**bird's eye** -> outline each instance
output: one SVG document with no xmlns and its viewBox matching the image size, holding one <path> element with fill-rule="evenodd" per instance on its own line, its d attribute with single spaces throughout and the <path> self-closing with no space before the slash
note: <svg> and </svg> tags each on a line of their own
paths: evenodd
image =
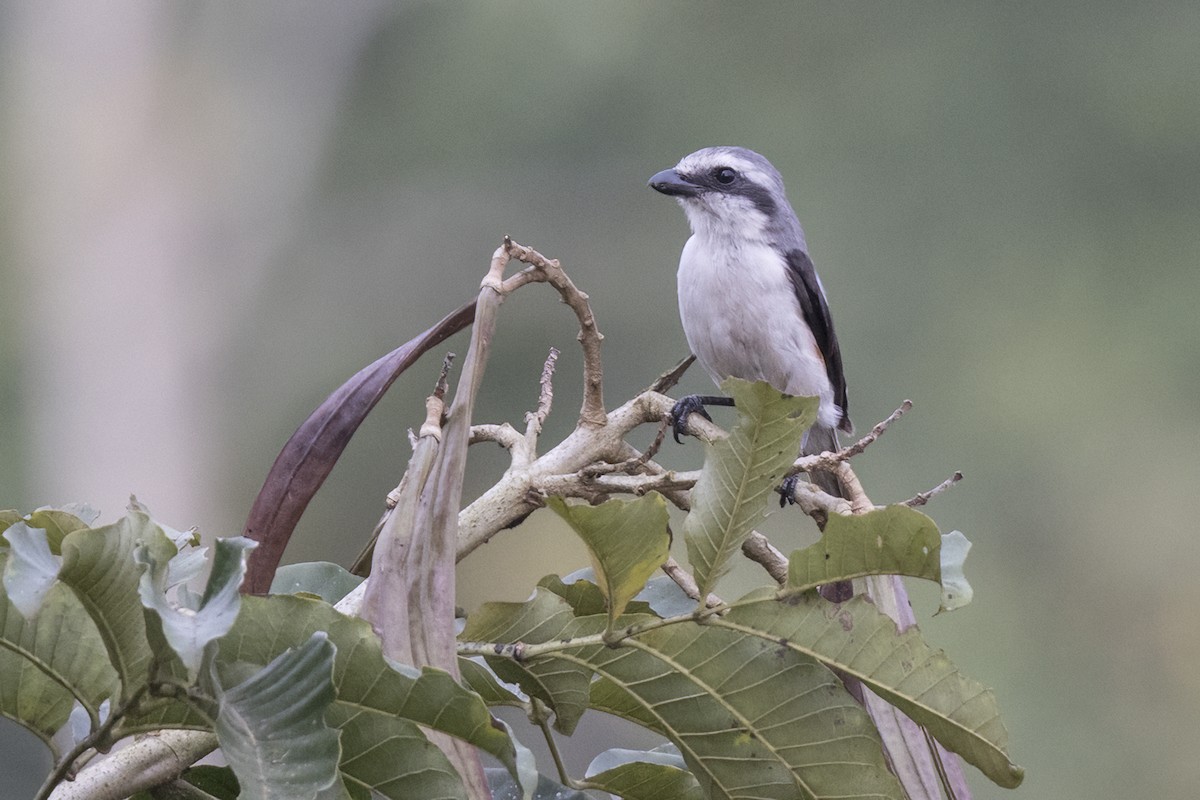
<svg viewBox="0 0 1200 800">
<path fill-rule="evenodd" d="M 734 169 L 727 167 L 722 167 L 714 170 L 713 174 L 716 180 L 720 183 L 726 185 L 733 183 L 738 174 Z"/>
</svg>

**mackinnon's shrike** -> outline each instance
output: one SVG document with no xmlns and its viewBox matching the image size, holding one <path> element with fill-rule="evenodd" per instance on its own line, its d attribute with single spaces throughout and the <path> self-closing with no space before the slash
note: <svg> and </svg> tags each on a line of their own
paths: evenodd
<svg viewBox="0 0 1200 800">
<path fill-rule="evenodd" d="M 823 287 L 808 254 L 803 230 L 787 198 L 780 173 L 760 154 L 741 147 L 709 147 L 686 156 L 673 168 L 655 174 L 648 183 L 654 189 L 679 200 L 694 233 L 683 247 L 678 270 L 678 295 L 680 315 L 686 338 L 698 362 L 717 383 L 729 376 L 764 381 L 787 394 L 819 397 L 817 421 L 805 438 L 804 453 L 838 449 L 836 430 L 851 432 L 841 354 Z M 703 404 L 731 404 L 728 398 L 690 395 L 680 401 L 672 412 L 676 438 L 686 430 L 688 414 L 696 412 L 708 417 Z M 811 475 L 826 491 L 838 491 L 834 475 Z"/>
</svg>

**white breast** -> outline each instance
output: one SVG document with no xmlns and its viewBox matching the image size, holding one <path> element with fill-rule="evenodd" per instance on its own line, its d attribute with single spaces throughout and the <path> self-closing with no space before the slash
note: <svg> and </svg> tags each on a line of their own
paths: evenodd
<svg viewBox="0 0 1200 800">
<path fill-rule="evenodd" d="M 783 260 L 767 243 L 703 239 L 694 235 L 684 246 L 678 272 L 678 293 L 681 321 L 692 353 L 716 383 L 731 375 L 748 380 L 763 380 L 788 394 L 820 397 L 819 424 L 835 428 L 841 415 L 833 400 L 833 391 L 817 344 L 803 317 Z"/>
</svg>

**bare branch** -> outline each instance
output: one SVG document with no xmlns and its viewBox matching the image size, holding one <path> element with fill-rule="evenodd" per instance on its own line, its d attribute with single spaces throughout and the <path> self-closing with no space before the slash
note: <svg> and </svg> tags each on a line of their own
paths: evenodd
<svg viewBox="0 0 1200 800">
<path fill-rule="evenodd" d="M 800 472 L 810 472 L 815 469 L 830 472 L 836 472 L 840 464 L 861 453 L 878 439 L 895 421 L 912 408 L 912 401 L 907 399 L 885 419 L 877 424 L 863 437 L 851 445 L 836 452 L 823 452 L 818 454 L 803 456 L 797 459 L 788 472 L 789 476 Z"/>
<path fill-rule="evenodd" d="M 912 507 L 924 506 L 929 500 L 947 490 L 963 479 L 963 475 L 960 471 L 956 471 L 950 477 L 931 489 L 924 492 L 920 492 L 916 495 L 908 500 L 904 501 L 904 505 Z"/>
<path fill-rule="evenodd" d="M 578 289 L 562 269 L 558 260 L 547 258 L 533 249 L 518 244 L 506 235 L 503 247 L 508 256 L 528 264 L 535 269 L 537 274 L 524 278 L 525 270 L 509 279 L 514 282 L 511 290 L 506 282 L 501 291 L 509 292 L 522 285 L 513 280 L 519 278 L 524 282 L 531 280 L 542 280 L 551 284 L 559 293 L 564 302 L 575 312 L 580 325 L 579 340 L 583 349 L 584 361 L 584 399 L 580 414 L 580 423 L 591 426 L 604 426 L 607 420 L 603 398 L 603 371 L 601 357 L 601 343 L 604 336 L 598 331 L 594 315 L 588 302 L 588 295 Z"/>
<path fill-rule="evenodd" d="M 507 422 L 498 424 L 477 424 L 471 426 L 469 444 L 474 444 L 488 442 L 493 442 L 510 451 L 523 445 L 524 440 L 521 434 Z"/>
<path fill-rule="evenodd" d="M 695 362 L 695 356 L 690 354 L 666 372 L 662 373 L 651 385 L 647 390 L 661 393 L 665 393 L 675 386 L 686 371 Z"/>
</svg>

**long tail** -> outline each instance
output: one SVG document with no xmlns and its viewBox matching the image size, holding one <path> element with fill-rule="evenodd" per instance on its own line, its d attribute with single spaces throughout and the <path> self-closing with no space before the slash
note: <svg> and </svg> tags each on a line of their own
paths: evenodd
<svg viewBox="0 0 1200 800">
<path fill-rule="evenodd" d="M 837 432 L 834 428 L 815 426 L 807 432 L 802 448 L 803 455 L 814 455 L 826 451 L 835 452 L 840 449 Z M 810 481 L 823 491 L 836 497 L 846 497 L 840 481 L 832 472 L 814 471 L 808 474 Z M 820 594 L 831 602 L 843 602 L 853 597 L 853 584 L 847 580 L 819 587 Z"/>
</svg>

